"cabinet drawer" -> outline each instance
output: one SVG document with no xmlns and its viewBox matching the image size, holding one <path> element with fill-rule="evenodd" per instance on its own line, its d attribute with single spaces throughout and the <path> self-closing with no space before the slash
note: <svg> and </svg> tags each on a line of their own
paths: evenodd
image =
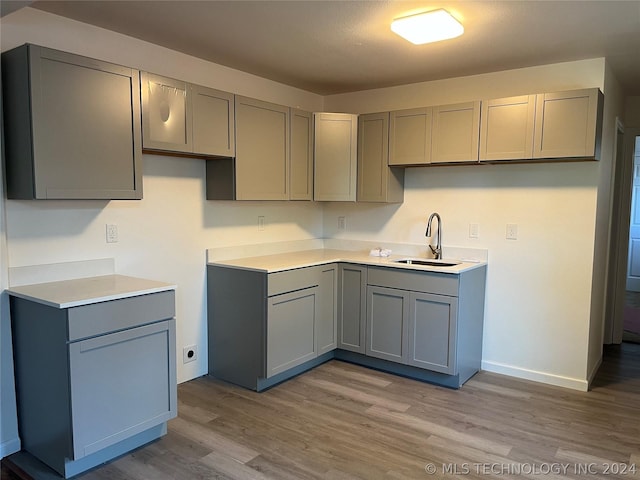
<svg viewBox="0 0 640 480">
<path fill-rule="evenodd" d="M 319 284 L 319 277 L 320 271 L 318 267 L 308 267 L 268 274 L 268 297 L 288 292 L 299 290 L 316 286 Z"/>
<path fill-rule="evenodd" d="M 175 317 L 175 291 L 160 292 L 70 308 L 68 312 L 68 341 L 74 341 L 84 338 L 103 334 Z"/>
<path fill-rule="evenodd" d="M 452 296 L 458 296 L 458 276 L 454 275 L 431 272 L 418 272 L 388 268 L 383 268 L 369 267 L 368 274 L 367 284 L 413 291 L 438 294 Z"/>
</svg>

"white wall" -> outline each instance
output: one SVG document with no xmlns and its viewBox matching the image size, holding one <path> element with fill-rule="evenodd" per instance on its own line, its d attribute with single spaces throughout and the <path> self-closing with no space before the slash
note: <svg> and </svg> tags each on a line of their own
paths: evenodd
<svg viewBox="0 0 640 480">
<path fill-rule="evenodd" d="M 330 204 L 324 210 L 325 236 L 396 242 L 426 242 L 424 232 L 428 215 L 437 210 L 443 217 L 443 245 L 459 246 L 488 248 L 489 252 L 483 359 L 485 369 L 577 388 L 586 389 L 597 195 L 601 168 L 606 162 L 455 167 L 411 168 L 405 171 L 405 203 L 393 206 Z M 605 59 L 595 59 L 416 84 L 327 97 L 326 110 L 364 113 L 539 92 L 592 87 L 604 88 Z M 505 240 L 506 223 L 518 223 L 518 241 Z M 480 238 L 471 240 L 468 236 L 469 223 L 480 224 Z M 339 215 L 346 215 L 347 228 L 344 232 L 336 230 Z"/>
<path fill-rule="evenodd" d="M 640 127 L 640 96 L 635 96 L 631 97 L 627 97 L 625 104 L 625 127 Z"/>
</svg>

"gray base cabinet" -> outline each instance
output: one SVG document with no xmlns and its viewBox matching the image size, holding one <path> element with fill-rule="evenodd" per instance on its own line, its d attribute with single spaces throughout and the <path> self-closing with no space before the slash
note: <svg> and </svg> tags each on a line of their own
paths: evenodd
<svg viewBox="0 0 640 480">
<path fill-rule="evenodd" d="M 408 292 L 382 287 L 368 286 L 367 291 L 367 324 L 366 328 L 367 340 L 365 353 L 370 356 L 392 361 L 406 363 L 408 343 L 409 296 Z"/>
<path fill-rule="evenodd" d="M 67 478 L 93 467 L 155 438 L 167 429 L 165 423 L 177 414 L 175 328 L 175 297 L 173 291 L 151 294 L 65 309 L 60 309 L 11 296 L 11 311 L 13 330 L 20 435 L 23 449 Z"/>
<path fill-rule="evenodd" d="M 318 287 L 316 286 L 298 291 L 270 297 L 268 302 L 267 325 L 267 378 L 296 366 L 314 358 L 317 356 L 314 332 L 317 319 L 318 299 Z"/>
<path fill-rule="evenodd" d="M 209 375 L 258 391 L 262 390 L 328 359 L 327 354 L 335 349 L 337 334 L 337 317 L 335 305 L 337 282 L 337 265 L 329 265 L 303 268 L 268 274 L 264 272 L 244 270 L 210 265 L 207 269 L 209 364 Z"/>
<path fill-rule="evenodd" d="M 139 74 L 137 70 L 55 50 L 27 44 L 2 54 L 2 75 L 7 193 L 9 199 L 142 199 L 142 150 L 140 116 L 140 97 Z"/>
<path fill-rule="evenodd" d="M 209 375 L 258 391 L 265 389 L 332 358 L 340 359 L 457 389 L 480 369 L 482 350 L 486 265 L 454 275 L 440 273 L 341 263 L 309 267 L 268 274 L 264 272 L 208 265 Z"/>
<path fill-rule="evenodd" d="M 337 299 L 338 331 L 337 348 L 359 353 L 365 354 L 366 322 L 366 301 L 367 267 L 353 264 L 339 264 L 338 271 L 338 295 Z"/>
<path fill-rule="evenodd" d="M 480 369 L 482 345 L 486 267 L 479 268 L 456 275 L 451 275 L 431 272 L 412 272 L 389 268 L 369 267 L 367 281 L 367 344 L 366 355 L 457 377 L 460 385 Z"/>
</svg>

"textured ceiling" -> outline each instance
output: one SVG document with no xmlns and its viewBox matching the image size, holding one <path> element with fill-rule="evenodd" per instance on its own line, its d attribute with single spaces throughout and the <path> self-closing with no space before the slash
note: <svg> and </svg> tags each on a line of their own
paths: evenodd
<svg viewBox="0 0 640 480">
<path fill-rule="evenodd" d="M 553 63 L 605 56 L 629 95 L 640 95 L 640 1 L 447 1 L 441 2 L 383 1 L 96 1 L 35 1 L 32 7 L 112 30 L 214 62 L 324 95 Z M 430 10 L 444 6 L 465 25 L 465 34 L 457 39 L 419 46 L 412 45 L 391 32 L 389 26 L 392 19 L 419 10 Z"/>
</svg>

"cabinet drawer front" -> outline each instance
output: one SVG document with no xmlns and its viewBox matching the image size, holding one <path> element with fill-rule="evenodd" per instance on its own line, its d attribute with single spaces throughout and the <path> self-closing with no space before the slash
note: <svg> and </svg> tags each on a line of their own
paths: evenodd
<svg viewBox="0 0 640 480">
<path fill-rule="evenodd" d="M 104 302 L 70 308 L 68 314 L 68 340 L 72 341 L 133 327 L 161 320 L 169 319 L 175 316 L 175 291 L 167 291 Z"/>
<path fill-rule="evenodd" d="M 280 294 L 299 290 L 316 286 L 319 284 L 320 276 L 320 270 L 316 267 L 303 268 L 268 274 L 268 297 Z"/>
<path fill-rule="evenodd" d="M 375 285 L 399 289 L 452 296 L 458 296 L 458 276 L 433 272 L 418 272 L 388 268 L 383 268 L 369 267 L 367 285 Z"/>
<path fill-rule="evenodd" d="M 69 356 L 71 387 L 71 407 L 73 422 L 73 451 L 75 460 L 91 454 L 175 417 L 177 410 L 175 355 L 175 320 L 171 320 L 98 337 L 74 343 L 69 346 Z"/>
</svg>

